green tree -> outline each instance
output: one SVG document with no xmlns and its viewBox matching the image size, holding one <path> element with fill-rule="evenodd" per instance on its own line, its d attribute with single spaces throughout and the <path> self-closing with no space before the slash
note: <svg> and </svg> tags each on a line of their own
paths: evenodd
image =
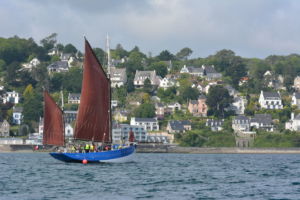
<svg viewBox="0 0 300 200">
<path fill-rule="evenodd" d="M 114 53 L 117 59 L 120 59 L 125 57 L 129 55 L 129 53 L 123 48 L 121 44 L 117 44 L 116 49 L 115 48 Z"/>
<path fill-rule="evenodd" d="M 208 92 L 206 103 L 209 107 L 209 113 L 217 117 L 224 117 L 225 115 L 225 109 L 233 102 L 233 98 L 229 95 L 228 90 L 224 88 L 224 87 L 220 85 L 215 85 L 217 86 L 212 86 L 209 90 L 209 94 Z"/>
<path fill-rule="evenodd" d="M 76 54 L 77 50 L 76 47 L 71 44 L 67 44 L 64 48 L 63 51 L 65 53 Z"/>
<path fill-rule="evenodd" d="M 24 119 L 24 123 L 29 125 L 34 121 L 36 121 L 37 122 L 42 114 L 43 109 L 42 104 L 42 98 L 41 94 L 36 93 L 33 89 L 33 92 L 27 92 L 26 96 L 24 97 L 23 112 Z M 26 89 L 31 87 L 29 86 Z M 29 88 L 28 90 L 30 90 Z"/>
<path fill-rule="evenodd" d="M 151 70 L 155 70 L 157 75 L 161 76 L 163 79 L 167 74 L 168 73 L 167 64 L 165 62 L 162 61 L 158 62 L 152 63 L 149 69 Z"/>
<path fill-rule="evenodd" d="M 51 50 L 50 49 L 54 48 L 57 41 L 57 33 L 52 33 L 52 34 L 46 37 L 39 42 L 43 45 L 42 46 L 47 50 Z"/>
<path fill-rule="evenodd" d="M 190 48 L 186 47 L 182 49 L 176 54 L 176 57 L 180 60 L 187 60 L 188 58 L 193 52 Z"/>
<path fill-rule="evenodd" d="M 96 56 L 100 62 L 101 64 L 105 65 L 106 63 L 106 53 L 102 50 L 104 49 L 98 48 L 93 48 L 93 50 Z"/>
<path fill-rule="evenodd" d="M 165 50 L 161 52 L 157 57 L 159 60 L 164 61 L 174 60 L 175 56 L 168 51 L 169 50 Z"/>
<path fill-rule="evenodd" d="M 145 103 L 141 105 L 136 109 L 135 108 L 134 115 L 135 117 L 144 118 L 151 118 L 155 116 L 155 106 L 153 104 L 149 103 Z"/>
<path fill-rule="evenodd" d="M 143 89 L 144 87 L 144 92 L 148 93 L 149 94 L 152 92 L 153 88 L 151 84 L 151 81 L 147 78 L 144 82 L 144 86 Z"/>
<path fill-rule="evenodd" d="M 190 86 L 186 87 L 185 87 L 180 90 L 180 98 L 179 96 L 181 103 L 184 103 L 188 101 L 189 100 L 196 100 L 199 96 L 200 93 L 198 89 L 194 88 L 193 88 Z"/>
</svg>

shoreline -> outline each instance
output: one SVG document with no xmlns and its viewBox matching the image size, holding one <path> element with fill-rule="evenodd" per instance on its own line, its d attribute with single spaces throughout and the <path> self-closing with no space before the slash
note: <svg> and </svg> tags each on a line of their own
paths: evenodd
<svg viewBox="0 0 300 200">
<path fill-rule="evenodd" d="M 300 154 L 300 148 L 295 147 L 291 148 L 249 148 L 227 147 L 182 147 L 175 145 L 151 144 L 138 144 L 136 153 L 171 153 L 194 154 Z M 32 153 L 51 152 L 51 149 L 40 151 L 33 151 L 33 145 L 0 145 L 0 153 Z"/>
</svg>

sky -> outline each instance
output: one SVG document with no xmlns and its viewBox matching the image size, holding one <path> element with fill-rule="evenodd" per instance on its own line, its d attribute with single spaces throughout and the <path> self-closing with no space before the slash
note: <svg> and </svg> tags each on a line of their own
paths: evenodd
<svg viewBox="0 0 300 200">
<path fill-rule="evenodd" d="M 270 55 L 287 55 L 293 53 L 300 53 L 300 0 L 294 0 L 25 0 L 0 0 L 0 37 L 8 38 L 16 35 L 23 38 L 31 37 L 37 42 L 53 33 L 58 33 L 57 41 L 63 44 L 71 43 L 82 52 L 84 43 L 83 36 L 87 37 L 93 47 L 105 48 L 106 34 L 110 36 L 110 44 L 113 49 L 119 43 L 127 50 L 131 50 L 134 46 L 138 46 L 142 52 L 155 56 L 165 49 L 175 54 L 183 48 L 188 47 L 193 50 L 192 57 L 205 57 L 223 49 L 231 49 L 239 56 L 251 58 L 253 57 L 264 58 Z"/>
</svg>

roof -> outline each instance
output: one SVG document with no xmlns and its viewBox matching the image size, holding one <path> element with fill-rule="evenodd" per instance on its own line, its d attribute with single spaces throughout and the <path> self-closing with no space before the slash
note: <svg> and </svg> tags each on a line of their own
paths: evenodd
<svg viewBox="0 0 300 200">
<path fill-rule="evenodd" d="M 299 92 L 295 92 L 297 93 L 294 93 L 294 96 L 297 98 L 295 99 L 300 99 L 300 93 Z"/>
<path fill-rule="evenodd" d="M 211 127 L 222 126 L 224 123 L 224 119 L 207 119 L 206 124 L 206 125 Z"/>
<path fill-rule="evenodd" d="M 192 66 L 188 67 L 187 67 L 190 73 L 202 73 L 205 71 L 201 68 L 199 67 L 195 67 Z"/>
<path fill-rule="evenodd" d="M 196 100 L 190 100 L 190 102 L 188 103 L 193 104 L 198 104 L 198 101 Z"/>
<path fill-rule="evenodd" d="M 71 99 L 80 99 L 81 94 L 79 93 L 69 93 L 68 98 Z"/>
<path fill-rule="evenodd" d="M 57 61 L 53 63 L 48 66 L 47 68 L 57 68 L 55 69 L 60 68 L 68 69 L 68 62 L 66 61 Z"/>
<path fill-rule="evenodd" d="M 153 118 L 135 118 L 135 121 L 138 122 L 157 122 L 157 119 Z"/>
<path fill-rule="evenodd" d="M 164 107 L 163 103 L 156 103 L 156 107 Z"/>
<path fill-rule="evenodd" d="M 22 113 L 23 111 L 23 107 L 14 107 L 13 110 L 13 112 L 17 112 Z"/>
<path fill-rule="evenodd" d="M 264 98 L 281 98 L 279 93 L 275 92 L 264 92 L 263 90 L 263 94 Z"/>
<path fill-rule="evenodd" d="M 234 118 L 236 120 L 249 120 L 249 118 L 247 116 L 243 115 L 239 115 Z"/>
<path fill-rule="evenodd" d="M 197 98 L 200 99 L 206 99 L 206 96 L 202 94 Z"/>
<path fill-rule="evenodd" d="M 213 66 L 206 66 L 204 67 L 206 74 L 209 73 L 219 73 L 217 72 L 216 71 Z"/>
<path fill-rule="evenodd" d="M 169 121 L 170 126 L 172 130 L 182 131 L 184 130 L 184 126 L 189 125 L 190 127 L 191 123 L 191 122 L 187 120 L 180 121 L 178 120 L 171 120 L 173 121 Z"/>
<path fill-rule="evenodd" d="M 272 116 L 269 114 L 255 114 L 253 118 L 251 118 L 250 122 L 253 123 L 258 123 L 267 124 L 271 124 L 272 122 Z"/>
<path fill-rule="evenodd" d="M 293 119 L 300 120 L 300 114 L 296 115 L 297 116 Z"/>
</svg>

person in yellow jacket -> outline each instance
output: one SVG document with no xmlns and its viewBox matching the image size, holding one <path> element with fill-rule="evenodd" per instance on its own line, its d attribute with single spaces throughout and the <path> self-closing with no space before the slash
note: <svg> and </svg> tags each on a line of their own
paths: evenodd
<svg viewBox="0 0 300 200">
<path fill-rule="evenodd" d="M 94 145 L 92 145 L 94 144 L 90 145 L 90 152 L 94 152 Z"/>
<path fill-rule="evenodd" d="M 86 144 L 85 147 L 85 152 L 88 153 L 89 153 L 90 149 L 90 145 L 88 144 Z"/>
</svg>

